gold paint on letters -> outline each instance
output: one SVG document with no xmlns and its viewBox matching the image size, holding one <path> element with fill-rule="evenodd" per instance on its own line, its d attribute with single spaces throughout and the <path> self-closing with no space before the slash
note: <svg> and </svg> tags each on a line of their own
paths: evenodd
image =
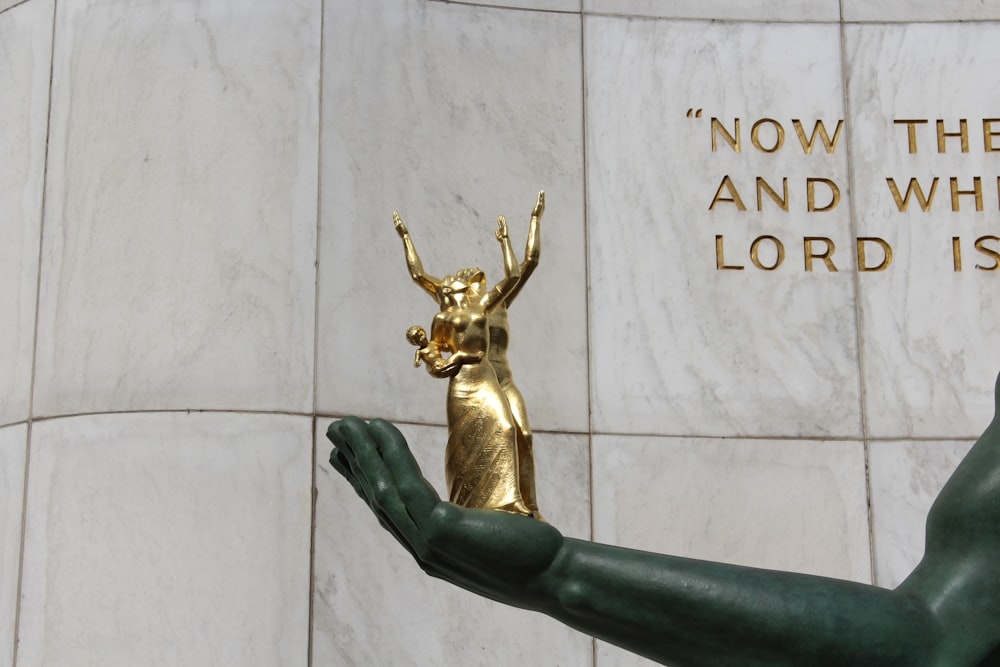
<svg viewBox="0 0 1000 667">
<path fill-rule="evenodd" d="M 792 119 L 793 127 L 806 154 L 811 154 L 818 134 L 821 138 L 825 151 L 829 154 L 833 154 L 840 136 L 844 121 L 839 119 L 832 140 L 830 139 L 822 120 L 816 120 L 811 137 L 807 139 L 800 119 Z"/>
<path fill-rule="evenodd" d="M 767 271 L 771 271 L 776 269 L 783 263 L 785 256 L 784 246 L 778 238 L 770 235 L 764 235 L 757 238 L 752 242 L 750 250 L 751 258 L 752 263 L 759 269 Z M 766 240 L 771 241 L 775 246 L 777 253 L 775 261 L 771 266 L 766 266 L 760 262 L 758 252 L 760 243 Z"/>
<path fill-rule="evenodd" d="M 983 125 L 984 147 L 985 152 L 993 152 L 1000 151 L 1000 146 L 993 147 L 993 137 L 1000 137 L 1000 131 L 995 131 L 991 128 L 993 123 L 1000 123 L 1000 118 L 991 118 L 987 119 L 983 119 Z"/>
<path fill-rule="evenodd" d="M 960 211 L 958 197 L 962 195 L 975 195 L 976 211 L 983 211 L 983 198 L 981 184 L 981 178 L 977 176 L 973 178 L 973 190 L 958 190 L 958 179 L 955 177 L 950 177 L 951 201 L 952 212 L 956 212 Z"/>
<path fill-rule="evenodd" d="M 740 119 L 736 117 L 735 121 L 734 136 L 728 132 L 724 125 L 715 117 L 711 117 L 711 144 L 713 153 L 717 151 L 717 144 L 716 137 L 717 133 L 721 134 L 724 141 L 736 152 L 741 152 L 740 137 Z"/>
<path fill-rule="evenodd" d="M 992 266 L 984 266 L 977 263 L 975 268 L 986 271 L 993 271 L 1000 268 L 1000 252 L 984 246 L 983 244 L 988 241 L 1000 242 L 1000 237 L 990 235 L 979 237 L 975 242 L 975 248 L 983 254 L 989 257 L 993 260 Z"/>
<path fill-rule="evenodd" d="M 783 192 L 783 196 L 779 196 L 775 190 L 761 177 L 756 177 L 757 197 L 757 211 L 763 211 L 762 198 L 762 192 L 766 192 L 779 206 L 783 211 L 789 211 L 788 200 L 788 178 L 782 178 Z"/>
<path fill-rule="evenodd" d="M 841 197 L 840 189 L 831 179 L 815 177 L 806 178 L 807 184 L 807 210 L 810 212 L 823 212 L 833 210 L 839 204 Z M 832 197 L 830 203 L 825 206 L 820 207 L 816 207 L 815 202 L 815 183 L 822 183 L 829 187 Z"/>
<path fill-rule="evenodd" d="M 734 203 L 739 211 L 743 211 L 747 210 L 743 202 L 730 177 L 726 174 L 721 183 L 714 196 L 709 208 L 710 211 L 714 210 L 716 203 L 721 202 L 727 202 Z M 727 198 L 721 196 L 724 187 L 732 196 Z"/>
<path fill-rule="evenodd" d="M 920 184 L 916 178 L 911 178 L 908 184 L 905 197 L 901 196 L 897 186 L 893 178 L 887 178 L 886 180 L 896 204 L 900 212 L 906 212 L 910 200 L 911 194 L 916 198 L 921 208 L 924 212 L 928 212 L 933 201 L 939 178 L 934 176 L 929 193 L 926 197 Z"/>
<path fill-rule="evenodd" d="M 887 242 L 880 238 L 876 237 L 858 237 L 857 242 L 857 250 L 858 268 L 859 272 L 876 272 L 886 270 L 891 263 L 893 258 L 891 246 Z M 865 245 L 868 241 L 875 243 L 881 247 L 884 254 L 882 262 L 876 266 L 869 267 L 866 262 L 867 259 Z"/>
<path fill-rule="evenodd" d="M 832 261 L 831 256 L 835 251 L 835 245 L 831 238 L 825 237 L 804 237 L 803 241 L 804 253 L 804 267 L 806 272 L 813 272 L 813 259 L 821 259 L 830 273 L 839 271 Z M 821 253 L 814 252 L 813 245 L 814 242 L 823 242 L 826 246 L 824 251 Z"/>
<path fill-rule="evenodd" d="M 784 142 L 785 132 L 781 124 L 776 120 L 769 118 L 761 118 L 752 125 L 751 132 L 751 141 L 754 146 L 765 153 L 773 153 L 779 150 L 782 146 Z M 766 123 L 771 124 L 775 130 L 775 144 L 769 148 L 765 148 L 759 141 L 759 131 L 762 124 Z"/>
<path fill-rule="evenodd" d="M 925 119 L 894 119 L 894 124 L 903 124 L 907 125 L 908 150 L 911 155 L 917 153 L 917 144 L 915 128 L 916 124 L 925 124 L 929 121 Z"/>
<path fill-rule="evenodd" d="M 715 239 L 716 247 L 717 270 L 744 270 L 744 266 L 730 265 L 725 265 L 724 252 L 724 240 L 722 235 L 716 235 Z"/>
<path fill-rule="evenodd" d="M 960 137 L 961 141 L 961 153 L 968 153 L 969 149 L 967 123 L 967 119 L 960 119 L 959 123 L 960 127 L 959 132 L 946 132 L 944 128 L 944 121 L 937 118 L 936 123 L 938 153 L 946 153 L 946 138 Z"/>
</svg>

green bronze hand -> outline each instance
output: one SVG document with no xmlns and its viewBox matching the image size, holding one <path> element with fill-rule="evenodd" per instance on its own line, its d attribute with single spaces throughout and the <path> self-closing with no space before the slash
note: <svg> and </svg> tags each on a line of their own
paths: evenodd
<svg viewBox="0 0 1000 667">
<path fill-rule="evenodd" d="M 540 592 L 531 587 L 551 564 L 563 541 L 562 535 L 550 525 L 527 517 L 499 511 L 463 508 L 441 500 L 422 474 L 401 433 L 387 421 L 373 420 L 369 425 L 356 418 L 348 417 L 329 426 L 328 437 L 335 446 L 329 459 L 333 467 L 351 482 L 359 496 L 368 504 L 381 523 L 411 554 L 425 572 L 487 597 L 520 607 L 534 607 L 541 604 Z"/>
</svg>

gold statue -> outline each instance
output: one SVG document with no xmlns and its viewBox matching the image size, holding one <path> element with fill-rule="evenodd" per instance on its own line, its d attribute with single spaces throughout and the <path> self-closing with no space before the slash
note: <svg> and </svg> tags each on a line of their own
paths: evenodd
<svg viewBox="0 0 1000 667">
<path fill-rule="evenodd" d="M 544 192 L 540 192 L 532 213 L 524 261 L 518 264 L 511 244 L 504 216 L 499 216 L 496 234 L 504 256 L 505 277 L 488 291 L 485 276 L 479 268 L 463 269 L 440 280 L 425 273 L 408 231 L 397 212 L 393 213 L 395 227 L 404 244 L 407 265 L 412 279 L 438 302 L 440 310 L 434 317 L 430 336 L 418 325 L 407 330 L 407 340 L 418 348 L 413 365 L 427 364 L 427 371 L 436 378 L 450 377 L 447 404 L 449 438 L 446 450 L 446 478 L 450 501 L 462 506 L 495 509 L 540 518 L 535 492 L 532 437 L 523 398 L 514 383 L 506 355 L 509 339 L 508 308 L 538 263 L 540 252 L 539 224 L 544 211 Z"/>
</svg>

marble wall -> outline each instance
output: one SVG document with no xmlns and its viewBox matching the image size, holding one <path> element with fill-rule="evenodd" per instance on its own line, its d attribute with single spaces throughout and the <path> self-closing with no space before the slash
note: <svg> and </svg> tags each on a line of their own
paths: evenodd
<svg viewBox="0 0 1000 667">
<path fill-rule="evenodd" d="M 424 576 L 327 464 L 326 424 L 345 414 L 398 422 L 431 481 L 443 491 L 444 384 L 413 368 L 405 328 L 429 323 L 436 306 L 409 280 L 390 214 L 399 209 L 431 274 L 477 264 L 493 279 L 503 273 L 495 217 L 506 214 L 519 252 L 538 189 L 547 191 L 541 264 L 511 311 L 511 360 L 535 428 L 540 503 L 547 517 L 567 535 L 650 550 L 895 586 L 923 552 L 923 519 L 936 493 L 993 415 L 993 384 L 1000 366 L 1000 124 L 992 93 L 1000 59 L 1000 2 L 536 0 L 449 2 L 434 0 L 269 0 L 246 5 L 215 0 L 88 2 L 84 0 L 0 0 L 0 654 L 0 665 L 640 665 L 649 663 L 536 614 L 501 607 Z"/>
</svg>

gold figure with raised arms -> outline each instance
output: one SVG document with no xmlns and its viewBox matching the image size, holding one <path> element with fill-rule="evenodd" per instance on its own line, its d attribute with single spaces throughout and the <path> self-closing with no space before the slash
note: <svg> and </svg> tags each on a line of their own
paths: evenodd
<svg viewBox="0 0 1000 667">
<path fill-rule="evenodd" d="M 505 276 L 489 290 L 484 273 L 477 268 L 466 268 L 440 279 L 425 273 L 408 230 L 397 212 L 393 213 L 395 228 L 403 242 L 410 277 L 436 300 L 441 310 L 434 316 L 430 335 L 417 325 L 407 330 L 407 340 L 418 348 L 413 365 L 425 364 L 431 376 L 450 379 L 447 401 L 448 441 L 446 452 L 446 479 L 450 501 L 462 506 L 503 510 L 541 519 L 535 493 L 532 437 L 523 398 L 514 383 L 506 355 L 509 339 L 508 308 L 538 263 L 540 252 L 540 222 L 544 209 L 544 192 L 540 192 L 532 213 L 524 261 L 518 264 L 509 239 L 506 220 L 500 215 L 495 235 L 503 251 Z"/>
</svg>

